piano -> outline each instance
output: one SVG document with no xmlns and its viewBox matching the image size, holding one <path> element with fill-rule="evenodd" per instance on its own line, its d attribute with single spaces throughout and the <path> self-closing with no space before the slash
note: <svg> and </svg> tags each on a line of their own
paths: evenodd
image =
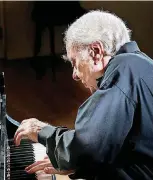
<svg viewBox="0 0 153 180">
<path fill-rule="evenodd" d="M 39 172 L 35 174 L 27 174 L 24 169 L 29 165 L 35 162 L 35 161 L 42 160 L 46 154 L 46 148 L 42 145 L 40 143 L 36 143 L 29 141 L 31 140 L 24 139 L 21 141 L 21 145 L 17 147 L 14 143 L 13 140 L 14 134 L 18 127 L 20 123 L 11 118 L 6 112 L 6 99 L 5 90 L 4 77 L 4 73 L 0 73 L 0 180 L 17 180 L 21 179 L 30 180 L 53 180 L 57 179 L 55 175 L 49 175 L 42 173 L 44 172 Z"/>
</svg>

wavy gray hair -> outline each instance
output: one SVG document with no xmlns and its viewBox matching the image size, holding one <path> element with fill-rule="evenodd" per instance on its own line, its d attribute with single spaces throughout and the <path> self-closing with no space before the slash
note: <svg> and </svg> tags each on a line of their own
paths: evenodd
<svg viewBox="0 0 153 180">
<path fill-rule="evenodd" d="M 65 32 L 64 42 L 67 50 L 73 48 L 86 46 L 92 43 L 97 41 L 101 41 L 104 47 L 105 54 L 108 55 L 113 56 L 119 50 L 122 45 L 130 41 L 130 38 L 131 32 L 126 26 L 122 19 L 111 13 L 100 10 L 95 10 L 87 13 L 75 21 L 75 22 L 71 24 Z"/>
</svg>

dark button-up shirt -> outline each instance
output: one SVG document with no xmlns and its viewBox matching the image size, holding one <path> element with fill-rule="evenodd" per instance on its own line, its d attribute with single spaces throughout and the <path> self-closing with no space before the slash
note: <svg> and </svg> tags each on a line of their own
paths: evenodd
<svg viewBox="0 0 153 180">
<path fill-rule="evenodd" d="M 45 126 L 40 132 L 38 136 L 39 142 L 45 145 L 47 149 L 47 153 L 54 167 L 60 170 L 68 170 L 75 169 L 76 171 L 73 175 L 69 176 L 73 179 L 81 178 L 88 179 L 106 179 L 110 178 L 117 179 L 153 179 L 153 173 L 150 171 L 153 170 L 153 99 L 153 60 L 140 51 L 135 41 L 124 44 L 114 57 L 110 61 L 103 76 L 97 80 L 98 82 L 98 90 L 87 99 L 79 108 L 75 124 L 75 129 L 71 130 L 63 127 Z"/>
</svg>

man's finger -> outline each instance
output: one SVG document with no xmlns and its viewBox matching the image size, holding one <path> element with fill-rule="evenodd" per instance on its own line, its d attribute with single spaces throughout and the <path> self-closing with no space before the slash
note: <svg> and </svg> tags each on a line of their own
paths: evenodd
<svg viewBox="0 0 153 180">
<path fill-rule="evenodd" d="M 27 132 L 23 130 L 21 132 L 17 133 L 16 138 L 15 136 L 15 141 L 14 141 L 17 146 L 21 145 L 20 144 L 21 139 L 25 136 L 26 136 Z"/>
<path fill-rule="evenodd" d="M 44 172 L 47 174 L 59 174 L 59 170 L 58 172 L 54 167 L 46 167 L 45 169 L 44 167 Z"/>
<path fill-rule="evenodd" d="M 20 126 L 15 133 L 14 137 L 14 141 L 15 140 L 17 136 L 20 132 L 24 131 L 23 127 Z"/>
<path fill-rule="evenodd" d="M 44 161 L 36 161 L 36 162 L 32 164 L 25 168 L 26 171 L 28 171 L 32 168 L 40 164 L 46 162 Z"/>
<path fill-rule="evenodd" d="M 49 162 L 45 160 L 47 159 L 45 159 L 43 160 L 37 161 L 30 165 L 25 168 L 26 172 L 27 171 L 36 166 L 41 164 L 46 163 L 46 165 L 51 166 L 53 165 Z"/>
<path fill-rule="evenodd" d="M 44 159 L 49 159 L 48 156 L 45 156 Z"/>
<path fill-rule="evenodd" d="M 29 169 L 28 167 L 28 171 L 26 168 L 26 172 L 30 174 L 33 173 L 37 172 L 38 171 L 45 169 L 44 168 L 49 166 L 49 163 L 42 163 L 35 166 L 33 166 Z"/>
<path fill-rule="evenodd" d="M 21 124 L 21 125 L 27 122 L 29 120 L 27 119 L 26 119 L 22 121 Z"/>
</svg>

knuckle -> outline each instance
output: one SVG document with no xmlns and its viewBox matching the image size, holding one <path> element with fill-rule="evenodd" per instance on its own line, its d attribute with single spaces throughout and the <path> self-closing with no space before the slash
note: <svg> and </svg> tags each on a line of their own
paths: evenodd
<svg viewBox="0 0 153 180">
<path fill-rule="evenodd" d="M 27 119 L 24 119 L 22 122 L 25 123 L 23 122 L 27 122 Z"/>
<path fill-rule="evenodd" d="M 38 119 L 34 118 L 31 118 L 31 120 L 36 121 Z"/>
</svg>

